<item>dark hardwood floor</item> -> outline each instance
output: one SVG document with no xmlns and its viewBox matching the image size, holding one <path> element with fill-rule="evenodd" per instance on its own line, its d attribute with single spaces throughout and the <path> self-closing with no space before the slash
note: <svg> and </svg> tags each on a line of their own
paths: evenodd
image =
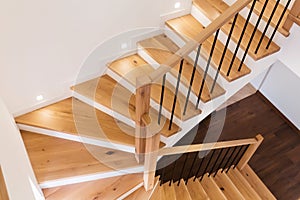
<svg viewBox="0 0 300 200">
<path fill-rule="evenodd" d="M 259 94 L 255 94 L 247 98 L 230 106 L 226 110 L 226 116 L 223 128 L 223 119 L 222 115 L 225 111 L 224 109 L 213 114 L 203 121 L 181 140 L 176 145 L 190 144 L 193 139 L 193 143 L 202 143 L 207 132 L 209 129 L 209 136 L 205 140 L 206 142 L 213 141 L 220 135 L 218 141 L 230 140 L 253 137 L 259 133 L 263 135 L 264 139 L 262 144 L 250 161 L 250 165 L 253 169 L 278 199 L 287 200 L 295 200 L 300 198 L 300 134 L 287 123 Z"/>
</svg>

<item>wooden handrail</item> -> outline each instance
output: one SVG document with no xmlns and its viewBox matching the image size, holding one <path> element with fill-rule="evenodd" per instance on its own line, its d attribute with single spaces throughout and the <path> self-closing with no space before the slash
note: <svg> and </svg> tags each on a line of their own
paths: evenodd
<svg viewBox="0 0 300 200">
<path fill-rule="evenodd" d="M 137 88 L 141 87 L 144 85 L 150 84 L 155 82 L 161 78 L 162 76 L 168 72 L 179 63 L 181 59 L 185 58 L 187 56 L 193 51 L 195 50 L 198 45 L 203 43 L 205 41 L 212 35 L 220 28 L 230 20 L 234 17 L 234 15 L 240 11 L 248 5 L 252 0 L 239 0 L 235 3 L 228 9 L 218 17 L 210 24 L 197 36 L 195 40 L 191 40 L 174 54 L 172 56 L 171 55 L 167 61 L 160 65 L 160 67 L 149 75 L 142 76 L 137 78 L 136 84 Z"/>
<path fill-rule="evenodd" d="M 189 153 L 194 152 L 211 150 L 216 149 L 227 148 L 231 147 L 240 146 L 251 144 L 256 144 L 257 142 L 258 141 L 254 138 L 250 138 L 252 139 L 245 139 L 229 141 L 212 143 L 208 143 L 192 145 L 180 146 L 164 148 L 159 150 L 158 155 L 161 156 L 171 155 L 178 154 Z"/>
<path fill-rule="evenodd" d="M 292 27 L 293 23 L 297 23 L 300 27 L 300 21 L 299 17 L 300 13 L 300 0 L 296 0 L 293 5 L 284 24 L 283 25 L 283 29 L 287 30 L 285 31 L 290 31 L 291 27 Z"/>
</svg>

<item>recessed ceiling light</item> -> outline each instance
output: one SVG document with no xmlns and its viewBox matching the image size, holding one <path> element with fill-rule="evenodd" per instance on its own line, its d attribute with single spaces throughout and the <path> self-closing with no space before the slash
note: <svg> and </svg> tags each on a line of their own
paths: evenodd
<svg viewBox="0 0 300 200">
<path fill-rule="evenodd" d="M 174 8 L 177 9 L 181 7 L 181 3 L 180 2 L 177 2 L 174 4 Z"/>
<path fill-rule="evenodd" d="M 126 43 L 122 43 L 121 45 L 121 49 L 127 49 L 128 48 L 128 44 Z"/>
<path fill-rule="evenodd" d="M 43 95 L 38 95 L 36 98 L 37 101 L 42 101 L 44 99 Z"/>
</svg>

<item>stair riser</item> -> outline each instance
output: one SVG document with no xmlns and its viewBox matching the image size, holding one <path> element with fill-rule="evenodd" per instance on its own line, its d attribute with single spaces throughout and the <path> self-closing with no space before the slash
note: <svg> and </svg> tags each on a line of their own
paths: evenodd
<svg viewBox="0 0 300 200">
<path fill-rule="evenodd" d="M 94 107 L 99 110 L 115 118 L 115 119 L 120 121 L 132 127 L 135 127 L 135 122 L 132 120 L 110 109 L 100 104 L 95 102 L 92 100 L 81 95 L 76 92 L 74 92 L 73 95 L 74 97 L 87 104 Z"/>
<path fill-rule="evenodd" d="M 126 152 L 131 153 L 135 153 L 135 148 L 131 146 L 122 145 L 120 144 L 112 143 L 108 141 L 103 141 L 90 138 L 71 134 L 54 131 L 46 129 L 39 128 L 22 124 L 18 124 L 18 126 L 20 130 L 32 132 L 40 134 L 58 138 L 69 140 L 86 144 L 115 149 Z"/>
<path fill-rule="evenodd" d="M 63 179 L 55 180 L 44 182 L 39 184 L 41 188 L 42 189 L 51 188 L 68 185 L 73 184 L 80 183 L 97 180 L 113 177 L 136 173 L 142 172 L 144 171 L 144 167 L 142 166 L 143 167 L 138 167 L 120 170 L 118 171 L 103 173 L 86 175 L 74 177 L 67 178 Z"/>
</svg>

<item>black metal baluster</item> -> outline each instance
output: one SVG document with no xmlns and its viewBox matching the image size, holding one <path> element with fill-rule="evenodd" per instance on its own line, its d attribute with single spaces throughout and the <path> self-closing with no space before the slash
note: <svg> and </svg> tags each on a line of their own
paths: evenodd
<svg viewBox="0 0 300 200">
<path fill-rule="evenodd" d="M 237 160 L 235 165 L 234 165 L 233 169 L 235 169 L 244 155 L 248 149 L 250 145 L 248 145 L 250 144 L 246 145 L 243 151 L 240 156 Z"/>
<path fill-rule="evenodd" d="M 226 44 L 224 48 L 220 62 L 217 70 L 213 84 L 211 89 L 211 93 L 213 93 L 216 83 L 219 74 L 225 57 L 229 43 L 230 43 L 231 36 L 233 32 L 236 22 L 237 18 L 239 14 L 237 13 L 234 18 L 230 31 L 230 32 L 227 39 Z"/>
<path fill-rule="evenodd" d="M 221 167 L 223 163 L 229 152 L 230 148 L 227 148 L 227 149 L 224 156 L 223 157 L 219 165 L 218 166 L 217 171 L 215 172 L 213 177 L 214 177 L 218 174 L 217 173 Z"/>
<path fill-rule="evenodd" d="M 239 71 L 241 70 L 244 62 L 249 50 L 254 37 L 256 33 L 256 31 L 258 28 L 259 24 L 261 20 L 265 10 L 268 3 L 268 0 L 266 0 L 266 2 L 264 4 L 258 19 L 254 29 L 252 33 L 246 49 L 245 51 L 239 67 L 238 70 Z"/>
<path fill-rule="evenodd" d="M 260 47 L 264 37 L 270 24 L 275 13 L 279 4 L 280 0 L 277 0 L 275 5 L 269 18 L 266 25 L 264 30 L 261 36 L 258 44 L 255 51 L 255 53 L 256 55 Z"/>
<path fill-rule="evenodd" d="M 200 53 L 202 44 L 201 43 L 198 47 L 197 53 L 194 64 L 191 78 L 190 83 L 188 90 L 188 91 L 185 103 L 183 115 L 187 114 L 186 113 L 186 111 L 189 99 L 190 94 L 194 79 L 195 72 L 198 64 L 198 60 Z"/>
<path fill-rule="evenodd" d="M 164 96 L 165 85 L 166 77 L 166 73 L 163 77 L 162 84 L 161 96 L 160 101 L 160 106 L 159 110 L 158 123 L 160 125 L 162 113 L 163 102 Z"/>
<path fill-rule="evenodd" d="M 209 178 L 211 174 L 212 174 L 215 167 L 224 149 L 225 148 L 222 148 L 219 153 L 213 165 L 213 166 L 210 171 L 208 176 Z"/>
<path fill-rule="evenodd" d="M 165 166 L 162 170 L 162 172 L 160 178 L 160 186 L 161 186 L 164 179 L 165 171 Z"/>
<path fill-rule="evenodd" d="M 214 50 L 217 40 L 220 29 L 219 28 L 216 32 L 213 43 L 210 53 L 207 64 L 204 75 L 203 74 L 203 78 L 201 86 L 199 91 L 198 98 L 196 105 L 196 109 L 197 109 L 200 101 L 201 95 L 203 91 L 207 75 L 210 64 L 213 54 Z"/>
<path fill-rule="evenodd" d="M 221 172 L 222 174 L 226 168 L 226 167 L 231 159 L 233 155 L 237 148 L 237 146 L 235 146 L 229 157 L 224 166 Z"/>
<path fill-rule="evenodd" d="M 234 157 L 234 158 L 231 162 L 229 166 L 226 171 L 227 174 L 228 172 L 232 166 L 234 164 L 240 153 L 243 148 L 243 146 L 239 146 L 239 150 L 238 151 Z"/>
<path fill-rule="evenodd" d="M 169 182 L 169 186 L 171 186 L 172 180 L 174 183 L 174 179 L 175 171 L 177 167 L 177 160 L 175 160 L 173 169 L 172 174 L 172 176 Z"/>
<path fill-rule="evenodd" d="M 187 184 L 190 176 L 191 176 L 191 173 L 193 169 L 195 161 L 196 161 L 197 157 L 197 155 L 199 154 L 195 153 L 195 156 L 194 156 L 192 164 L 190 170 L 188 174 L 187 179 L 185 182 L 185 184 Z"/>
<path fill-rule="evenodd" d="M 181 76 L 184 60 L 185 59 L 182 59 L 180 65 L 180 67 L 177 81 L 176 90 L 174 95 L 174 99 L 173 104 L 171 116 L 169 126 L 169 130 L 171 130 L 173 120 L 175 108 L 176 106 L 177 97 L 180 81 Z"/>
<path fill-rule="evenodd" d="M 266 47 L 266 49 L 268 49 L 277 31 L 277 29 L 278 29 L 281 22 L 286 12 L 288 7 L 291 2 L 291 0 L 289 0 L 286 5 L 277 23 L 277 25 L 276 25 L 274 30 Z"/>
<path fill-rule="evenodd" d="M 180 182 L 182 178 L 183 174 L 186 164 L 188 156 L 188 153 L 182 155 L 186 157 L 185 158 L 183 166 L 181 170 L 180 177 L 179 175 L 179 180 L 177 185 L 179 186 L 180 184 Z"/>
<path fill-rule="evenodd" d="M 231 71 L 236 57 L 241 44 L 243 38 L 247 27 L 249 23 L 252 13 L 256 3 L 256 0 L 253 1 L 255 2 L 253 2 L 249 12 L 245 23 L 242 31 L 238 42 L 233 56 L 229 67 L 227 72 L 227 76 L 229 76 Z"/>
<path fill-rule="evenodd" d="M 200 180 L 201 182 L 204 177 L 204 175 L 208 169 L 208 168 L 215 153 L 215 149 L 214 149 L 211 156 L 210 157 L 210 158 L 204 170 L 204 173 L 201 178 Z"/>
<path fill-rule="evenodd" d="M 206 155 L 206 151 L 202 153 L 205 155 L 201 160 L 200 164 L 197 171 L 195 175 L 195 178 L 192 180 L 195 181 L 202 166 L 206 156 L 205 153 Z M 200 153 L 200 152 L 199 151 L 199 153 Z"/>
</svg>

